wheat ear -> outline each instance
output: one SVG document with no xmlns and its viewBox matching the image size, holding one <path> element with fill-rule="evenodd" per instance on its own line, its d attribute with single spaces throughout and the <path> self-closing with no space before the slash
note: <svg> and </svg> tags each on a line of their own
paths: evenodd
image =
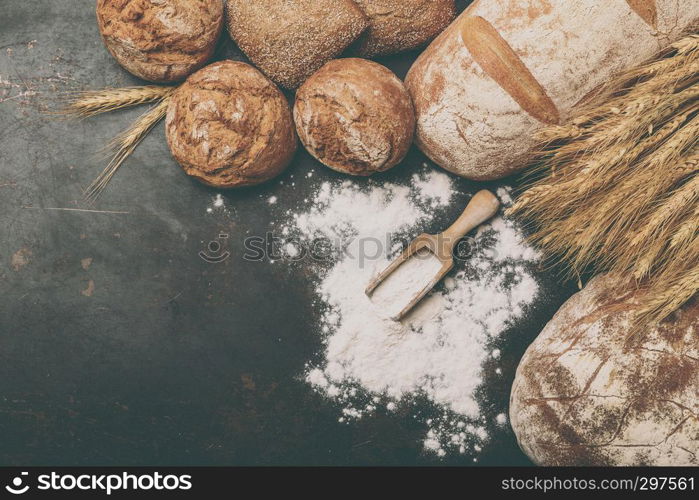
<svg viewBox="0 0 699 500">
<path fill-rule="evenodd" d="M 174 87 L 164 86 L 135 86 L 122 88 L 108 88 L 99 90 L 81 91 L 73 94 L 69 97 L 67 105 L 58 114 L 81 118 L 85 118 L 117 110 L 158 101 L 168 96 L 174 91 Z"/>
<path fill-rule="evenodd" d="M 643 307 L 639 311 L 638 322 L 640 325 L 653 322 L 667 318 L 671 314 L 695 296 L 699 287 L 699 266 L 695 265 L 693 269 L 686 271 L 683 275 L 669 283 L 656 293 L 654 289 L 649 290 L 648 295 L 650 298 L 643 303 Z"/>
<path fill-rule="evenodd" d="M 169 102 L 169 96 L 167 96 L 135 121 L 132 126 L 115 138 L 110 144 L 116 151 L 109 164 L 84 192 L 85 200 L 91 203 L 95 201 L 107 185 L 119 168 L 131 154 L 154 126 L 165 116 Z"/>
<path fill-rule="evenodd" d="M 644 323 L 661 321 L 699 291 L 696 266 L 699 261 L 699 81 L 699 36 L 691 35 L 666 50 L 655 59 L 620 75 L 575 109 L 567 123 L 547 128 L 537 135 L 539 141 L 529 175 L 533 182 L 507 212 L 530 222 L 534 227 L 532 239 L 572 277 L 581 271 L 616 272 L 623 276 L 635 276 L 646 293 L 640 298 L 641 318 Z"/>
</svg>

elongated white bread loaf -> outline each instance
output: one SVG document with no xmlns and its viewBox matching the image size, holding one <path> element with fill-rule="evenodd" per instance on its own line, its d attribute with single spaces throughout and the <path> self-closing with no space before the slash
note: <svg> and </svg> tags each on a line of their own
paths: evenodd
<svg viewBox="0 0 699 500">
<path fill-rule="evenodd" d="M 444 168 L 461 176 L 476 180 L 491 180 L 509 175 L 524 167 L 528 151 L 533 145 L 532 134 L 545 125 L 559 123 L 581 99 L 616 73 L 640 63 L 679 38 L 687 29 L 699 23 L 699 0 L 476 0 L 419 57 L 407 75 L 406 85 L 413 98 L 417 117 L 417 144 L 424 153 Z"/>
</svg>

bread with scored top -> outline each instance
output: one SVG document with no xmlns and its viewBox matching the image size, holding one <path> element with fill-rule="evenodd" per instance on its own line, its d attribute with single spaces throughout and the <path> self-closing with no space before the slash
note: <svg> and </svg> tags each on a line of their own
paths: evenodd
<svg viewBox="0 0 699 500">
<path fill-rule="evenodd" d="M 420 149 L 435 162 L 453 173 L 475 180 L 492 180 L 512 174 L 524 167 L 536 132 L 545 126 L 559 123 L 566 119 L 574 105 L 615 74 L 642 62 L 681 37 L 689 28 L 699 23 L 699 1 L 655 0 L 476 0 L 421 54 L 408 73 L 406 83 L 414 102 L 417 118 L 416 140 Z"/>
<path fill-rule="evenodd" d="M 693 299 L 660 324 L 647 324 L 634 332 L 633 327 L 644 291 L 627 278 L 617 275 L 602 275 L 595 278 L 564 304 L 526 351 L 517 369 L 510 398 L 510 422 L 522 450 L 539 466 L 699 466 L 699 302 Z"/>
</svg>

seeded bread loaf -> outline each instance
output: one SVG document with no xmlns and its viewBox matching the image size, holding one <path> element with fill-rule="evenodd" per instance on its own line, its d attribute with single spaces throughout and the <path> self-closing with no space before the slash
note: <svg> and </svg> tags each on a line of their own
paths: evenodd
<svg viewBox="0 0 699 500">
<path fill-rule="evenodd" d="M 426 44 L 434 38 L 452 22 L 456 14 L 455 0 L 354 0 L 362 9 L 369 19 L 369 27 L 366 31 L 352 47 L 356 54 L 363 57 L 372 57 L 397 53 L 418 48 Z"/>
<path fill-rule="evenodd" d="M 226 9 L 228 29 L 231 37 L 254 64 L 276 83 L 286 88 L 295 89 L 326 62 L 337 56 L 367 28 L 368 20 L 359 7 L 351 0 L 228 0 Z"/>
<path fill-rule="evenodd" d="M 255 185 L 266 181 L 280 174 L 292 160 L 297 144 L 291 113 L 287 100 L 278 88 L 255 68 L 243 62 L 221 61 L 205 67 L 189 77 L 173 94 L 166 116 L 166 136 L 171 152 L 187 174 L 208 185 L 221 188 L 228 188 Z"/>
<path fill-rule="evenodd" d="M 180 81 L 204 65 L 211 58 L 222 30 L 224 17 L 222 0 L 98 0 L 97 5 L 97 16 L 99 28 L 107 49 L 126 70 L 144 80 L 163 83 Z"/>
<path fill-rule="evenodd" d="M 410 97 L 401 80 L 385 67 L 369 60 L 353 58 L 331 60 L 306 81 L 297 92 L 294 110 L 294 118 L 298 134 L 306 149 L 317 159 L 330 168 L 345 173 L 364 176 L 388 170 L 399 163 L 407 153 L 412 142 L 415 124 L 414 113 Z"/>
<path fill-rule="evenodd" d="M 527 350 L 518 367 L 511 393 L 510 420 L 521 448 L 536 464 L 548 466 L 695 466 L 699 465 L 699 301 L 690 302 L 659 326 L 646 328 L 630 338 L 629 326 L 637 305 L 638 292 L 631 282 L 623 286 L 618 277 L 607 275 L 595 278 L 581 291 L 565 303 Z"/>
<path fill-rule="evenodd" d="M 477 180 L 501 178 L 523 168 L 537 130 L 565 119 L 573 106 L 585 96 L 616 73 L 640 63 L 680 37 L 685 30 L 699 21 L 699 2 L 670 0 L 476 0 L 417 59 L 405 80 L 413 99 L 417 117 L 417 145 L 436 163 L 458 175 Z"/>
</svg>

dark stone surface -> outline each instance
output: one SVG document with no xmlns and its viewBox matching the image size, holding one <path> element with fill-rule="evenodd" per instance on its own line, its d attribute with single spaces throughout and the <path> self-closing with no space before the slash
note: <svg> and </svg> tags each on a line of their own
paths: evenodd
<svg viewBox="0 0 699 500">
<path fill-rule="evenodd" d="M 94 3 L 89 0 L 4 0 L 0 6 L 0 364 L 0 465 L 116 464 L 472 464 L 471 457 L 452 457 L 441 461 L 420 451 L 424 430 L 406 409 L 390 415 L 380 414 L 349 425 L 337 423 L 338 409 L 298 379 L 307 361 L 316 357 L 321 345 L 308 270 L 303 267 L 243 261 L 243 238 L 266 231 L 286 208 L 298 208 L 316 183 L 340 177 L 301 152 L 282 179 L 254 189 L 224 193 L 228 214 L 205 213 L 215 192 L 188 179 L 170 157 L 161 124 L 128 160 L 93 209 L 126 214 L 52 210 L 56 208 L 82 208 L 81 192 L 107 163 L 97 152 L 143 110 L 128 110 L 78 122 L 57 119 L 46 113 L 64 90 L 140 84 L 119 67 L 102 46 L 94 17 Z M 486 410 L 494 415 L 505 410 L 516 365 L 525 348 L 573 289 L 556 284 L 555 276 L 542 274 L 542 296 L 525 318 L 503 336 L 502 376 L 488 375 L 481 392 Z M 509 430 L 493 430 L 492 438 L 479 458 L 479 464 L 528 464 Z M 220 232 L 228 233 L 229 259 L 214 266 L 197 255 Z M 380 178 L 405 183 L 425 159 L 414 150 L 401 166 Z M 403 77 L 416 54 L 381 60 Z M 228 39 L 221 42 L 217 57 L 240 57 Z M 485 185 L 459 180 L 461 187 L 472 192 Z M 272 208 L 265 200 L 276 193 L 280 201 Z M 307 181 L 303 175 L 313 167 L 317 175 Z"/>
</svg>

